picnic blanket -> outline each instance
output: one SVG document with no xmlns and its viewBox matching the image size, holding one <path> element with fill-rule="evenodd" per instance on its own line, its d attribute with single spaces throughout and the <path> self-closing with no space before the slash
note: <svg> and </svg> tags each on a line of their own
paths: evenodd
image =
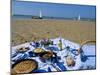
<svg viewBox="0 0 100 75">
<path fill-rule="evenodd" d="M 53 43 L 53 44 L 46 47 L 42 46 L 40 47 L 46 51 L 50 51 L 49 50 L 54 52 L 56 53 L 58 58 L 54 58 L 54 60 L 52 62 L 50 61 L 43 62 L 40 58 L 41 57 L 36 56 L 33 51 L 34 50 L 36 49 L 36 43 L 32 42 L 30 42 L 16 46 L 12 47 L 11 54 L 12 52 L 11 59 L 11 64 L 14 64 L 17 60 L 21 59 L 19 60 L 24 59 L 33 59 L 37 61 L 38 63 L 38 69 L 32 72 L 48 72 L 61 71 L 76 70 L 92 69 L 95 69 L 96 67 L 96 58 L 95 49 L 95 45 L 86 45 L 83 49 L 84 55 L 83 53 L 77 54 L 78 53 L 77 50 L 78 49 L 80 48 L 80 44 L 75 43 L 60 37 L 61 38 L 49 39 L 54 42 Z M 66 62 L 66 57 L 68 54 L 72 56 L 75 62 L 75 65 L 73 67 L 69 67 Z M 19 48 L 25 46 L 23 47 L 27 47 L 30 49 L 28 50 L 23 53 L 18 53 L 17 50 Z M 58 45 L 60 39 L 62 43 L 62 49 L 61 51 L 59 46 Z M 38 42 L 40 42 L 39 40 Z"/>
</svg>

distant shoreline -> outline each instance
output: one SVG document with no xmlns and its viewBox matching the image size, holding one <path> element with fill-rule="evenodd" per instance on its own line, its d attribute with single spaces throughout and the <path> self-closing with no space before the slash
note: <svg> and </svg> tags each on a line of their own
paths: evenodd
<svg viewBox="0 0 100 75">
<path fill-rule="evenodd" d="M 54 17 L 44 16 L 41 18 L 38 16 L 26 15 L 14 15 L 13 14 L 12 19 L 50 19 L 57 20 L 55 19 L 60 20 L 78 20 L 77 17 L 68 18 L 60 17 Z M 95 23 L 96 19 L 94 18 L 81 18 L 80 21 L 94 21 Z"/>
</svg>

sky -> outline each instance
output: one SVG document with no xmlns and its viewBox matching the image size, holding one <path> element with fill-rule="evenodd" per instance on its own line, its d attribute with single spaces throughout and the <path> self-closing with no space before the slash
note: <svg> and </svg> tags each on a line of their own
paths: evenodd
<svg viewBox="0 0 100 75">
<path fill-rule="evenodd" d="M 95 18 L 96 16 L 96 6 L 82 5 L 78 5 L 68 4 L 64 4 L 50 3 L 45 3 L 41 2 L 43 3 L 36 2 L 32 2 L 18 1 L 13 0 L 12 3 L 12 14 L 15 15 L 30 15 L 39 16 L 40 10 L 42 11 L 42 15 L 44 16 L 57 17 L 62 17 L 67 18 L 78 17 L 79 14 L 82 18 Z"/>
</svg>

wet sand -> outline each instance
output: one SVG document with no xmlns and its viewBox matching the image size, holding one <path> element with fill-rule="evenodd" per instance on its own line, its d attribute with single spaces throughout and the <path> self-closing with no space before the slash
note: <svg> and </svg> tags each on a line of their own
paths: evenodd
<svg viewBox="0 0 100 75">
<path fill-rule="evenodd" d="M 81 43 L 87 40 L 94 40 L 96 39 L 95 35 L 96 35 L 95 29 L 96 27 L 95 22 L 86 21 L 82 21 L 68 20 L 54 20 L 38 19 L 23 19 L 25 20 L 19 19 L 21 20 L 12 20 L 11 25 L 11 42 L 12 46 L 18 45 L 23 43 L 28 42 L 35 40 L 39 40 L 43 38 L 55 38 L 60 36 L 66 39 L 80 44 Z"/>
</svg>

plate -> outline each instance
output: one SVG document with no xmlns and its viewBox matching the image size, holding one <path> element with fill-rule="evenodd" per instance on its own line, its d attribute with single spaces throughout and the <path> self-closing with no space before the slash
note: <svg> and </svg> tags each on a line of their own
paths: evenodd
<svg viewBox="0 0 100 75">
<path fill-rule="evenodd" d="M 40 48 L 37 48 L 32 51 L 37 54 L 40 53 L 44 52 L 44 50 Z"/>
<path fill-rule="evenodd" d="M 31 48 L 27 47 L 22 47 L 20 48 L 19 49 L 18 47 L 17 52 L 22 53 L 27 51 Z"/>
</svg>

